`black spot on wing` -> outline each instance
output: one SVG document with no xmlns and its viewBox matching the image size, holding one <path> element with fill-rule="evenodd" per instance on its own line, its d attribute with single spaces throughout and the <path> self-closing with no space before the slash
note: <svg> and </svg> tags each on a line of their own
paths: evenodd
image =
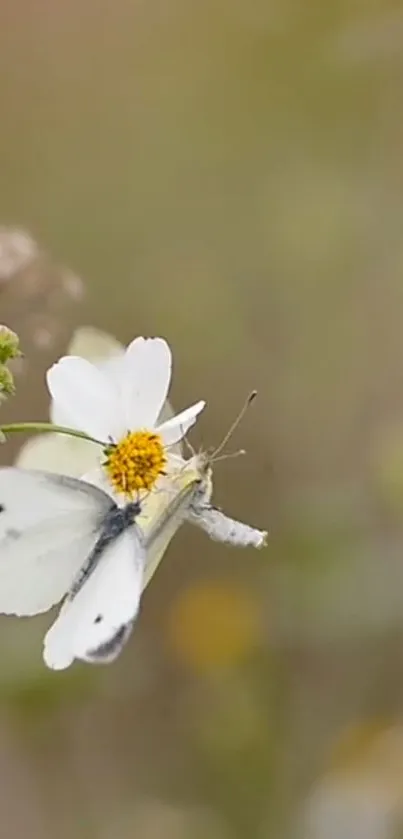
<svg viewBox="0 0 403 839">
<path fill-rule="evenodd" d="M 5 507 L 3 503 L 2 505 L 0 502 L 0 513 L 5 511 Z"/>
<path fill-rule="evenodd" d="M 21 531 L 18 530 L 14 528 L 10 528 L 5 531 L 5 537 L 13 541 L 14 541 L 20 538 L 22 534 Z"/>
<path fill-rule="evenodd" d="M 97 615 L 97 618 L 96 616 L 94 623 L 96 624 L 98 624 L 102 621 L 103 617 L 102 615 Z"/>
</svg>

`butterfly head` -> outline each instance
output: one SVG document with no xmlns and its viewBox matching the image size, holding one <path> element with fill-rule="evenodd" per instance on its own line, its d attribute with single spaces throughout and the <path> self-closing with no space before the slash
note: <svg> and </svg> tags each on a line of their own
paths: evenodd
<svg viewBox="0 0 403 839">
<path fill-rule="evenodd" d="M 188 466 L 192 466 L 195 471 L 194 488 L 194 498 L 203 503 L 209 503 L 213 490 L 213 466 L 218 461 L 235 457 L 245 454 L 245 450 L 241 449 L 230 453 L 223 453 L 226 446 L 245 414 L 249 406 L 257 395 L 257 391 L 252 391 L 249 395 L 242 408 L 226 433 L 218 446 L 213 449 L 202 450 L 198 452 L 194 451 L 187 442 L 188 447 L 191 449 L 192 457 L 188 462 Z"/>
</svg>

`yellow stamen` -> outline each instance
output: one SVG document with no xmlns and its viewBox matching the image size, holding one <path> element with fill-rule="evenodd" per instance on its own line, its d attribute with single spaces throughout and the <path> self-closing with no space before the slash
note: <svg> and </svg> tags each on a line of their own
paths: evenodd
<svg viewBox="0 0 403 839">
<path fill-rule="evenodd" d="M 153 432 L 143 430 L 130 433 L 117 444 L 109 446 L 105 451 L 106 459 L 104 466 L 115 491 L 130 497 L 135 493 L 141 490 L 151 490 L 159 475 L 163 473 L 167 462 L 164 447 L 160 436 Z"/>
</svg>

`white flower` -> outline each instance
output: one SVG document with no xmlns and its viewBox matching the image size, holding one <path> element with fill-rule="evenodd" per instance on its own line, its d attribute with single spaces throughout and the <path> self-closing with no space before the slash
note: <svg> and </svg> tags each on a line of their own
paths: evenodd
<svg viewBox="0 0 403 839">
<path fill-rule="evenodd" d="M 95 469 L 100 456 L 96 446 L 82 439 L 55 433 L 37 434 L 25 442 L 19 452 L 15 462 L 18 467 L 29 469 L 40 469 L 74 477 L 79 477 Z M 112 336 L 94 327 L 84 325 L 74 332 L 67 354 L 86 358 L 113 378 L 115 362 L 124 354 L 124 347 Z M 60 406 L 51 399 L 50 408 L 50 418 L 53 424 L 64 426 L 68 425 L 68 419 Z M 168 400 L 162 409 L 159 421 L 167 420 L 174 415 Z M 180 444 L 170 447 L 170 454 L 180 453 Z"/>
<path fill-rule="evenodd" d="M 16 460 L 16 465 L 21 468 L 45 470 L 74 477 L 84 476 L 89 480 L 102 477 L 99 467 L 100 456 L 99 447 L 82 439 L 57 433 L 38 434 L 26 442 L 21 448 Z M 91 326 L 79 327 L 74 334 L 68 350 L 71 355 L 87 358 L 113 380 L 116 366 L 125 353 L 124 347 L 113 337 Z M 173 485 L 168 480 L 166 490 L 148 494 L 143 502 L 142 511 L 138 521 L 145 538 L 156 529 L 165 516 L 165 511 L 176 495 L 192 478 L 192 470 L 186 470 L 184 461 L 178 459 L 177 463 L 180 474 Z M 144 589 L 156 570 L 170 541 L 181 523 L 180 519 L 176 519 L 148 549 L 143 584 Z M 69 412 L 65 412 L 59 403 L 51 399 L 50 414 L 52 423 L 67 427 L 69 423 Z M 170 404 L 166 401 L 159 418 L 160 422 L 169 419 L 174 415 Z M 181 442 L 169 447 L 170 460 L 181 453 Z M 105 476 L 102 487 L 112 494 L 112 489 Z"/>
<path fill-rule="evenodd" d="M 66 356 L 50 368 L 47 374 L 48 387 L 54 402 L 54 412 L 62 416 L 67 426 L 84 432 L 104 444 L 104 449 L 100 448 L 98 463 L 94 472 L 86 476 L 87 480 L 105 486 L 105 480 L 121 504 L 138 491 L 151 489 L 167 467 L 170 446 L 181 440 L 206 405 L 202 400 L 160 424 L 158 419 L 167 396 L 171 378 L 172 357 L 168 344 L 162 338 L 146 339 L 140 337 L 135 339 L 127 348 L 123 354 L 112 359 L 113 368 L 107 371 L 78 356 Z"/>
</svg>

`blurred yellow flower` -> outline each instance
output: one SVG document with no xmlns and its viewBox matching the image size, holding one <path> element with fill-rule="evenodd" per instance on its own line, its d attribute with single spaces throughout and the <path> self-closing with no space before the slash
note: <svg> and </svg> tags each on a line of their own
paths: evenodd
<svg viewBox="0 0 403 839">
<path fill-rule="evenodd" d="M 238 585 L 225 580 L 204 582 L 192 585 L 180 593 L 173 604 L 169 621 L 169 639 L 172 648 L 180 660 L 190 667 L 200 670 L 206 670 L 234 665 L 244 658 L 258 643 L 260 632 L 257 604 L 254 602 L 251 594 Z"/>
</svg>

